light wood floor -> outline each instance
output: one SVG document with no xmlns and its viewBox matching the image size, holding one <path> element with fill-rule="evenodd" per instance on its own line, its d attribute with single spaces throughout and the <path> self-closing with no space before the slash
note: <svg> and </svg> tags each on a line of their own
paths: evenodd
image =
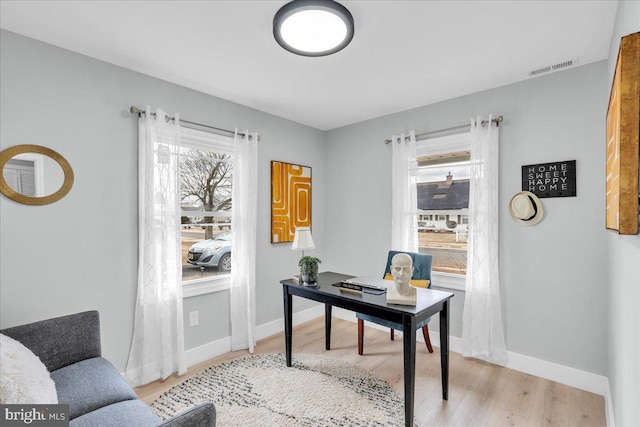
<svg viewBox="0 0 640 427">
<path fill-rule="evenodd" d="M 419 342 L 416 360 L 415 423 L 418 427 L 436 426 L 606 426 L 604 400 L 601 396 L 513 370 L 466 358 L 456 353 L 450 353 L 449 401 L 441 399 L 440 360 L 439 348 L 435 347 L 433 355 L 428 353 L 423 343 Z M 390 341 L 388 333 L 372 328 L 365 328 L 364 356 L 357 356 L 357 332 L 355 323 L 333 318 L 332 327 L 332 350 L 327 352 L 324 348 L 324 321 L 322 317 L 295 327 L 293 337 L 293 358 L 298 353 L 327 354 L 356 364 L 389 382 L 402 396 L 403 392 L 403 371 L 402 338 Z M 225 354 L 192 367 L 183 377 L 173 376 L 164 381 L 158 381 L 136 389 L 138 396 L 148 404 L 173 386 L 210 366 L 248 355 L 245 350 Z M 284 353 L 284 337 L 281 333 L 258 342 L 256 353 Z"/>
</svg>

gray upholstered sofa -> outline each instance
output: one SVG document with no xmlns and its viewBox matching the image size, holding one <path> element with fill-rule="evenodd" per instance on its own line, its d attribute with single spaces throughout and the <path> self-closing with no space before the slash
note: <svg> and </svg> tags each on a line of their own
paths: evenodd
<svg viewBox="0 0 640 427">
<path fill-rule="evenodd" d="M 180 427 L 195 426 L 210 427 L 215 425 L 215 406 L 211 403 L 198 405 L 166 421 L 162 421 L 148 406 L 138 399 L 134 391 L 110 362 L 101 357 L 101 345 L 99 315 L 97 311 L 84 312 L 5 329 L 0 332 L 21 343 L 39 357 L 48 370 L 55 383 L 59 404 L 69 404 L 70 427 L 130 427 L 163 426 Z"/>
</svg>

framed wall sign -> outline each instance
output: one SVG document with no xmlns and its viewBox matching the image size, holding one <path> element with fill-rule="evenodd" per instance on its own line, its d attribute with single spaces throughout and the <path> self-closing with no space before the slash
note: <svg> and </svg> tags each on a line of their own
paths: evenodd
<svg viewBox="0 0 640 427">
<path fill-rule="evenodd" d="M 538 198 L 561 197 L 575 197 L 577 192 L 576 185 L 576 160 L 522 166 L 522 190 L 534 193 Z"/>
<path fill-rule="evenodd" d="M 293 242 L 296 227 L 302 226 L 311 227 L 311 202 L 312 198 L 311 187 L 312 182 L 311 167 L 276 161 L 271 161 L 271 243 Z"/>
<path fill-rule="evenodd" d="M 633 235 L 638 233 L 638 205 L 639 201 L 638 186 L 640 115 L 640 32 L 622 37 L 620 46 L 610 96 L 606 121 L 606 228 L 616 231 L 620 234 L 629 234 Z"/>
</svg>

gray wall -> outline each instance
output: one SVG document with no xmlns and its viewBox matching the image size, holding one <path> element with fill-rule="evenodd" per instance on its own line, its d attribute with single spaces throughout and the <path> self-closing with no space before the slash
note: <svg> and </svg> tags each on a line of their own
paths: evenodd
<svg viewBox="0 0 640 427">
<path fill-rule="evenodd" d="M 127 111 L 130 105 L 152 105 L 179 112 L 183 118 L 229 128 L 248 128 L 261 133 L 258 256 L 257 323 L 261 325 L 282 316 L 278 279 L 294 274 L 298 255 L 287 247 L 269 244 L 269 160 L 282 160 L 313 166 L 313 210 L 314 237 L 324 268 L 360 274 L 379 272 L 390 242 L 390 148 L 382 142 L 391 134 L 412 129 L 421 132 L 455 126 L 478 114 L 504 114 L 500 145 L 500 227 L 501 279 L 508 350 L 610 377 L 617 425 L 640 425 L 639 359 L 640 239 L 636 236 L 620 236 L 604 230 L 604 116 L 619 37 L 638 30 L 639 2 L 620 2 L 609 60 L 357 124 L 325 133 L 267 114 L 3 31 L 0 35 L 0 148 L 27 143 L 49 146 L 64 155 L 73 167 L 77 179 L 69 195 L 55 204 L 39 207 L 23 206 L 0 197 L 0 328 L 82 310 L 99 309 L 103 318 L 104 353 L 123 370 L 131 339 L 137 263 L 137 124 Z M 546 218 L 534 228 L 520 227 L 509 218 L 507 202 L 520 186 L 520 166 L 524 164 L 577 159 L 577 198 L 543 199 Z M 200 327 L 186 329 L 187 349 L 229 336 L 228 291 L 185 299 L 185 312 L 200 310 Z M 460 337 L 464 292 L 457 292 L 453 301 L 452 334 Z M 298 311 L 309 306 L 301 302 L 294 306 Z"/>
<path fill-rule="evenodd" d="M 137 274 L 137 120 L 127 112 L 130 105 L 159 107 L 170 113 L 179 112 L 182 118 L 229 129 L 246 128 L 260 133 L 257 264 L 257 323 L 262 324 L 282 317 L 281 289 L 278 280 L 296 274 L 298 254 L 287 245 L 271 245 L 269 238 L 270 159 L 309 165 L 313 168 L 313 228 L 317 248 L 313 253 L 323 260 L 326 194 L 324 183 L 326 179 L 324 133 L 302 125 L 7 32 L 1 31 L 0 95 L 1 148 L 22 144 L 40 144 L 56 150 L 68 160 L 74 169 L 75 183 L 70 193 L 58 203 L 38 207 L 22 205 L 0 197 L 0 327 L 6 327 L 83 310 L 96 309 L 101 313 L 104 354 L 122 371 L 126 363 L 132 334 Z M 229 292 L 185 299 L 185 312 L 200 310 L 200 326 L 186 329 L 186 348 L 192 348 L 229 335 Z M 310 307 L 312 303 L 295 302 L 296 311 Z"/>
<path fill-rule="evenodd" d="M 608 273 L 607 282 L 609 290 L 608 325 L 608 369 L 614 414 L 616 425 L 623 426 L 640 426 L 640 351 L 640 236 L 621 236 L 613 232 L 607 232 L 606 240 Z M 609 91 L 613 76 L 621 36 L 640 31 L 640 1 L 621 1 L 619 3 L 609 56 L 608 67 L 607 89 Z"/>
<path fill-rule="evenodd" d="M 327 163 L 333 172 L 327 175 L 327 190 L 332 208 L 327 210 L 327 246 L 333 249 L 326 255 L 334 269 L 359 274 L 381 272 L 390 243 L 391 199 L 391 147 L 384 144 L 384 139 L 395 133 L 412 130 L 419 133 L 468 123 L 472 116 L 491 113 L 503 115 L 505 120 L 500 127 L 500 271 L 507 350 L 602 375 L 606 373 L 607 353 L 602 341 L 607 331 L 606 323 L 598 316 L 605 312 L 607 299 L 603 218 L 604 206 L 604 111 L 607 102 L 606 61 L 596 63 L 333 130 L 327 133 Z M 520 227 L 509 216 L 508 203 L 513 194 L 521 189 L 521 165 L 576 159 L 577 163 L 577 197 L 542 199 L 546 217 L 535 227 Z M 460 338 L 464 292 L 456 292 L 452 304 L 452 334 Z"/>
</svg>

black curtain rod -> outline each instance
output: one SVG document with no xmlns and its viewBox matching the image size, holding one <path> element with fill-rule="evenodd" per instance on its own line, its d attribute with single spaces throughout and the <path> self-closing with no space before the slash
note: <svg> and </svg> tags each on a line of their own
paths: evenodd
<svg viewBox="0 0 640 427">
<path fill-rule="evenodd" d="M 235 135 L 235 131 L 228 130 L 204 124 L 188 121 L 180 118 L 180 123 L 184 123 L 206 128 L 213 129 L 218 131 L 225 132 Z M 146 111 L 139 108 L 135 106 L 130 106 L 130 113 L 139 116 L 146 113 Z M 238 134 L 244 138 L 246 135 L 243 133 L 238 132 Z M 173 120 L 176 118 L 167 116 L 167 120 Z M 157 113 L 153 112 L 150 114 L 155 117 Z"/>
<path fill-rule="evenodd" d="M 416 140 L 427 139 L 431 135 L 441 133 L 468 128 L 470 127 L 470 123 L 466 125 L 461 125 L 439 130 L 422 133 L 416 135 Z M 503 120 L 503 116 L 499 116 L 491 120 L 494 124 L 495 122 L 498 127 Z M 482 120 L 480 124 L 484 127 L 488 122 L 488 120 Z M 390 144 L 393 140 L 386 139 L 384 144 Z"/>
</svg>

